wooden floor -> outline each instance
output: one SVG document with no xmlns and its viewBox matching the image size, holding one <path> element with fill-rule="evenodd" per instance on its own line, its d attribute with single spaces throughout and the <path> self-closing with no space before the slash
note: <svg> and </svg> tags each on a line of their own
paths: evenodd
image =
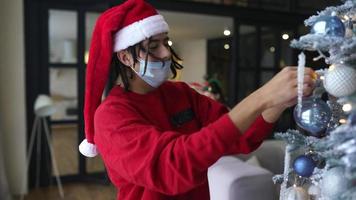
<svg viewBox="0 0 356 200">
<path fill-rule="evenodd" d="M 117 190 L 111 185 L 105 185 L 85 183 L 72 183 L 63 185 L 64 193 L 64 200 L 115 200 L 117 195 Z M 59 195 L 58 190 L 56 186 L 52 186 L 45 188 L 40 188 L 31 190 L 28 195 L 25 196 L 24 200 L 62 200 Z M 15 200 L 19 200 L 21 198 L 15 198 Z"/>
<path fill-rule="evenodd" d="M 77 125 L 56 125 L 51 127 L 53 148 L 55 152 L 55 157 L 59 170 L 59 175 L 72 175 L 78 173 L 78 143 L 77 139 L 78 129 Z M 115 186 L 96 183 L 67 183 L 63 185 L 64 195 L 64 200 L 116 200 L 117 192 Z M 59 195 L 57 186 L 55 184 L 52 186 L 44 188 L 39 188 L 30 190 L 28 195 L 25 196 L 24 200 L 62 200 Z M 86 167 L 88 173 L 95 172 L 104 172 L 104 165 L 99 155 L 95 158 L 87 159 L 87 163 Z M 15 197 L 14 200 L 20 200 L 20 197 Z"/>
</svg>

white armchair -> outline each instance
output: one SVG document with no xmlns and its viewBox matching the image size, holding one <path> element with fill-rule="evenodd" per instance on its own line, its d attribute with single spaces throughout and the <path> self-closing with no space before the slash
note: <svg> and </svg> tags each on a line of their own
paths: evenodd
<svg viewBox="0 0 356 200">
<path fill-rule="evenodd" d="M 279 198 L 279 186 L 273 184 L 272 178 L 275 174 L 279 174 L 283 173 L 284 150 L 285 146 L 282 141 L 270 140 L 266 140 L 256 151 L 248 155 L 235 155 L 225 156 L 221 158 L 213 165 L 208 170 L 208 174 L 209 188 L 211 200 L 275 200 Z M 256 156 L 261 166 L 251 165 L 244 161 L 254 155 Z"/>
</svg>

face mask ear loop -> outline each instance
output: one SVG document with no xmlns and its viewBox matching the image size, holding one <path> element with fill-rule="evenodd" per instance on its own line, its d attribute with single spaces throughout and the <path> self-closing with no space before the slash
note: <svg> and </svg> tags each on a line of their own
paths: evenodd
<svg viewBox="0 0 356 200">
<path fill-rule="evenodd" d="M 130 67 L 132 71 L 135 71 L 133 72 L 137 73 L 135 69 L 134 68 L 134 64 L 131 64 L 127 67 Z"/>
</svg>

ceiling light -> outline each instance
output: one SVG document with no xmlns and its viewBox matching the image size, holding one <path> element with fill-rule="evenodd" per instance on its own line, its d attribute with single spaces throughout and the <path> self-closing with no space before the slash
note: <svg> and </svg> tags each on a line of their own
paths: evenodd
<svg viewBox="0 0 356 200">
<path fill-rule="evenodd" d="M 269 48 L 270 52 L 273 52 L 271 53 L 275 52 L 275 48 L 276 47 L 272 46 Z"/>
<path fill-rule="evenodd" d="M 288 40 L 289 39 L 289 35 L 287 34 L 283 34 L 282 37 L 284 40 Z"/>
<path fill-rule="evenodd" d="M 225 29 L 223 33 L 225 36 L 229 36 L 231 33 L 231 31 L 227 29 Z"/>
</svg>

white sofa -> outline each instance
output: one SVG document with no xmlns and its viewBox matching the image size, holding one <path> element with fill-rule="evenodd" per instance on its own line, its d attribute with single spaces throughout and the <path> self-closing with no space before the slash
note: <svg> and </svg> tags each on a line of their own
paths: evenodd
<svg viewBox="0 0 356 200">
<path fill-rule="evenodd" d="M 272 179 L 273 175 L 283 173 L 283 166 L 285 146 L 284 142 L 275 140 L 266 140 L 256 151 L 248 155 L 235 155 L 225 156 L 221 158 L 213 165 L 208 170 L 208 174 L 209 188 L 211 200 L 275 200 L 279 198 L 279 185 L 274 185 Z M 257 157 L 260 166 L 253 165 L 244 161 L 253 156 Z"/>
</svg>

